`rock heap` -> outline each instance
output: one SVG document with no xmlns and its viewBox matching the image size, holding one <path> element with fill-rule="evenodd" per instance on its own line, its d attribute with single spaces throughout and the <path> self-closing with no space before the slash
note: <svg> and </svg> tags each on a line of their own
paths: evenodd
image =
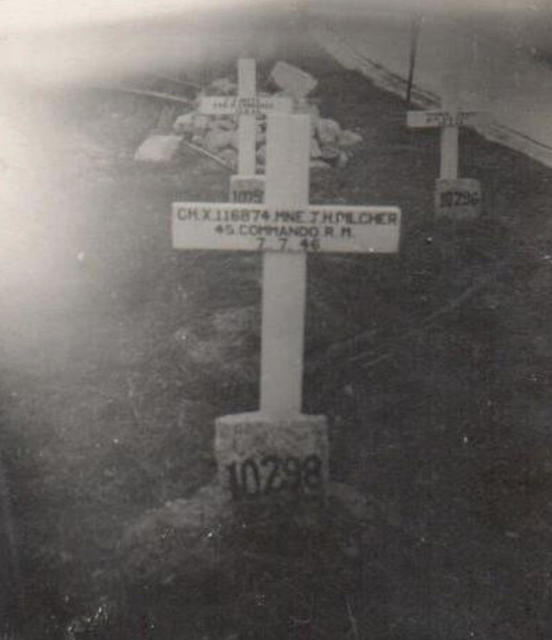
<svg viewBox="0 0 552 640">
<path fill-rule="evenodd" d="M 170 162 L 175 156 L 179 145 L 183 142 L 195 145 L 216 156 L 234 171 L 237 167 L 238 150 L 238 115 L 206 115 L 198 112 L 201 95 L 215 95 L 226 96 L 237 95 L 237 84 L 228 78 L 218 78 L 205 87 L 188 110 L 177 117 L 173 124 L 171 135 L 158 135 L 149 137 L 136 152 L 135 159 L 156 162 Z M 289 96 L 293 99 L 294 113 L 308 113 L 312 120 L 311 156 L 311 169 L 328 169 L 332 167 L 344 168 L 350 158 L 351 148 L 362 141 L 362 136 L 354 131 L 343 129 L 335 119 L 322 117 L 314 100 L 307 98 L 317 84 L 317 80 L 311 75 L 285 62 L 277 62 L 270 75 L 268 82 L 278 90 L 273 93 L 259 93 L 259 97 Z M 266 118 L 259 118 L 257 125 L 256 142 L 257 172 L 263 173 L 266 155 Z"/>
</svg>

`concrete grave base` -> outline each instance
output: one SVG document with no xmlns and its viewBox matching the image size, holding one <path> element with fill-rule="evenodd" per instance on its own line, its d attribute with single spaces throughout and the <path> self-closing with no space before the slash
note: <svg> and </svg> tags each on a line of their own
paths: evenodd
<svg viewBox="0 0 552 640">
<path fill-rule="evenodd" d="M 253 499 L 271 495 L 323 495 L 327 486 L 329 474 L 328 432 L 327 419 L 323 416 L 310 416 L 300 414 L 284 418 L 276 418 L 256 412 L 223 416 L 216 420 L 215 450 L 218 467 L 218 482 L 225 493 L 234 500 Z"/>
<path fill-rule="evenodd" d="M 435 191 L 435 210 L 437 218 L 446 218 L 459 221 L 476 219 L 481 216 L 482 202 L 482 194 L 481 185 L 478 180 L 469 178 L 462 178 L 458 179 L 437 179 Z"/>
<path fill-rule="evenodd" d="M 233 175 L 230 179 L 230 199 L 232 202 L 245 203 L 260 203 L 264 202 L 265 184 L 264 176 L 260 175 L 242 176 L 244 175 Z"/>
</svg>

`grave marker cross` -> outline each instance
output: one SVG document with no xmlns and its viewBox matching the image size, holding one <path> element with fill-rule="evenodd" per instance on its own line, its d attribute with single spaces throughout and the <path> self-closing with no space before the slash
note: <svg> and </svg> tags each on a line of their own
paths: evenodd
<svg viewBox="0 0 552 640">
<path fill-rule="evenodd" d="M 441 110 L 413 111 L 407 112 L 407 126 L 414 128 L 434 128 L 439 127 L 441 131 L 440 150 L 440 173 L 437 182 L 435 201 L 437 214 L 461 218 L 471 218 L 476 217 L 480 214 L 481 190 L 479 182 L 473 179 L 458 179 L 459 151 L 459 127 L 464 126 L 471 126 L 482 123 L 486 118 L 486 114 L 482 112 L 473 110 L 461 110 L 458 105 L 457 92 L 455 87 L 448 80 Z"/>
<path fill-rule="evenodd" d="M 264 189 L 263 178 L 256 175 L 256 142 L 257 122 L 258 118 L 272 112 L 288 113 L 292 111 L 294 101 L 289 97 L 282 96 L 272 97 L 261 97 L 257 95 L 256 86 L 256 64 L 254 59 L 238 59 L 238 96 L 201 96 L 199 111 L 206 115 L 238 115 L 238 176 L 231 176 L 231 184 L 230 188 L 231 198 L 236 201 L 262 201 Z"/>
<path fill-rule="evenodd" d="M 173 204 L 172 234 L 174 249 L 263 250 L 263 280 L 260 412 L 218 418 L 215 445 L 221 483 L 235 496 L 257 495 L 299 486 L 308 492 L 321 490 L 328 475 L 327 425 L 324 416 L 305 416 L 301 414 L 302 394 L 304 323 L 307 252 L 373 252 L 392 253 L 398 250 L 401 212 L 397 207 L 321 205 L 309 205 L 310 116 L 305 115 L 270 114 L 268 118 L 267 141 L 266 202 L 262 204 L 181 202 Z"/>
</svg>

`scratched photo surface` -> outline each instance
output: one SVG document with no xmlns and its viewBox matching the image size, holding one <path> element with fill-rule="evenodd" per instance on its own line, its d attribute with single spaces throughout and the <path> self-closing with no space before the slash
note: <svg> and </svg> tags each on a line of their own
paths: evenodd
<svg viewBox="0 0 552 640">
<path fill-rule="evenodd" d="M 203 640 L 304 639 L 535 640 L 548 637 L 552 624 L 552 451 L 550 389 L 552 381 L 552 126 L 552 10 L 546 0 L 439 0 L 133 1 L 3 1 L 0 11 L 0 640 Z"/>
</svg>

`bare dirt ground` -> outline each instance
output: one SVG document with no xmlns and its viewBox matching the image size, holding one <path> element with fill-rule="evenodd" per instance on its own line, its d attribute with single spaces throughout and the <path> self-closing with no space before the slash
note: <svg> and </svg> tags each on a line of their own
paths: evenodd
<svg viewBox="0 0 552 640">
<path fill-rule="evenodd" d="M 404 102 L 377 89 L 361 76 L 341 69 L 314 46 L 304 44 L 261 63 L 264 78 L 274 60 L 284 58 L 319 77 L 316 95 L 322 114 L 360 132 L 365 139 L 346 168 L 311 174 L 311 201 L 400 205 L 405 219 L 400 253 L 395 256 L 310 256 L 304 412 L 324 413 L 330 418 L 333 476 L 357 488 L 377 505 L 376 540 L 354 555 L 355 578 L 337 564 L 332 543 L 313 544 L 315 573 L 296 574 L 239 554 L 242 570 L 227 570 L 225 584 L 208 579 L 191 594 L 176 562 L 169 575 L 161 567 L 147 585 L 125 567 L 117 546 L 129 525 L 146 510 L 195 491 L 210 480 L 215 469 L 212 449 L 214 416 L 256 408 L 259 346 L 260 255 L 172 251 L 170 244 L 170 207 L 172 200 L 226 200 L 229 172 L 188 151 L 169 167 L 139 166 L 131 160 L 136 146 L 158 123 L 162 105 L 146 98 L 81 88 L 43 91 L 25 96 L 26 112 L 18 114 L 36 161 L 16 197 L 8 203 L 11 252 L 3 280 L 1 391 L 2 453 L 10 489 L 24 591 L 23 604 L 7 597 L 4 618 L 26 638 L 246 638 L 250 637 L 476 639 L 497 640 L 545 638 L 550 627 L 550 543 L 552 470 L 550 432 L 552 236 L 548 212 L 552 189 L 552 174 L 542 166 L 467 131 L 462 131 L 461 175 L 481 179 L 485 197 L 483 217 L 457 227 L 432 220 L 433 182 L 438 170 L 438 133 L 407 130 Z M 233 60 L 208 73 L 232 72 Z M 170 90 L 146 78 L 151 88 Z"/>
</svg>

